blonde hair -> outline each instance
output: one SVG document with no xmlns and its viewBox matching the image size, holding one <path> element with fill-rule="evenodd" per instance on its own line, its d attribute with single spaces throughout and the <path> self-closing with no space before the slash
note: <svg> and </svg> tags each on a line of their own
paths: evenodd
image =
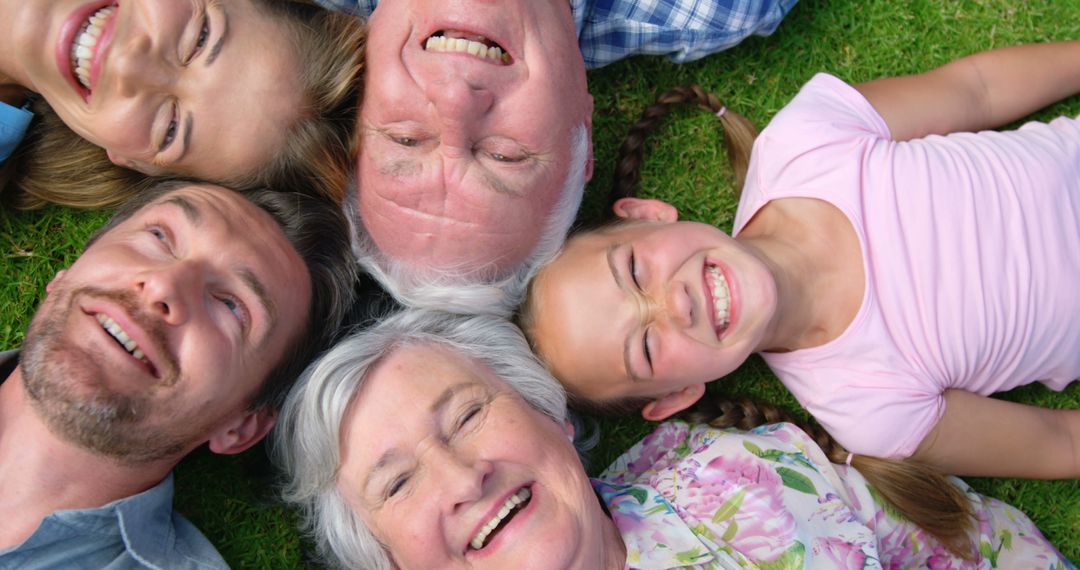
<svg viewBox="0 0 1080 570">
<path fill-rule="evenodd" d="M 293 124 L 281 127 L 287 131 L 285 147 L 254 171 L 214 182 L 242 191 L 263 187 L 327 197 L 339 203 L 343 197 L 352 160 L 357 149 L 355 127 L 360 94 L 367 27 L 364 21 L 349 15 L 328 11 L 307 0 L 251 0 L 257 9 L 279 23 L 297 55 L 304 105 Z M 52 203 L 83 208 L 96 208 L 116 205 L 160 181 L 162 177 L 152 177 L 111 164 L 104 151 L 73 133 L 42 99 L 35 96 L 32 107 L 35 117 L 24 139 L 0 172 L 4 201 L 18 209 L 34 209 Z"/>
</svg>

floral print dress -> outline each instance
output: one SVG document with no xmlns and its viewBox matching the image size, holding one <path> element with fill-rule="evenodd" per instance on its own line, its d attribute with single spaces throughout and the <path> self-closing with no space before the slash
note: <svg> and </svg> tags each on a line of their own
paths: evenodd
<svg viewBox="0 0 1080 570">
<path fill-rule="evenodd" d="M 921 528 L 899 518 L 877 499 L 874 491 L 856 469 L 830 463 L 822 451 L 805 432 L 790 424 L 766 425 L 747 432 L 672 421 L 664 424 L 621 456 L 593 483 L 622 535 L 627 549 L 627 568 L 648 570 L 678 568 L 842 569 L 975 568 L 1076 569 L 1049 544 L 1028 517 L 1009 505 L 977 494 L 957 478 L 952 481 L 968 494 L 979 522 L 972 532 L 979 551 L 978 560 L 958 559 Z"/>
</svg>

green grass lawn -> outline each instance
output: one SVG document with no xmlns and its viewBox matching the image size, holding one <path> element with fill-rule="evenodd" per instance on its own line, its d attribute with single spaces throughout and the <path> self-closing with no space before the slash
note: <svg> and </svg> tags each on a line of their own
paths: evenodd
<svg viewBox="0 0 1080 570">
<path fill-rule="evenodd" d="M 658 92 L 679 84 L 698 83 L 717 93 L 727 104 L 763 126 L 816 71 L 829 71 L 851 82 L 926 70 L 973 52 L 1017 43 L 1080 38 L 1080 0 L 1036 1 L 1011 0 L 947 1 L 803 0 L 772 37 L 754 39 L 737 48 L 682 67 L 658 58 L 635 58 L 594 72 L 589 76 L 596 103 L 594 130 L 596 173 L 587 193 L 582 216 L 597 217 L 605 200 L 617 147 L 630 124 Z M 200 527 L 233 566 L 241 568 L 291 568 L 303 565 L 307 549 L 293 529 L 293 517 L 273 502 L 265 460 L 258 451 L 224 459 L 201 451 L 181 464 L 177 473 L 177 508 Z M 108 214 L 53 208 L 33 213 L 0 212 L 0 298 L 7 316 L 0 324 L 0 349 L 19 347 L 29 318 L 53 273 L 75 258 L 85 239 Z M 649 148 L 643 171 L 642 195 L 662 198 L 677 205 L 684 216 L 730 229 L 736 200 L 722 153 L 717 122 L 705 113 L 689 111 L 675 115 Z M 1012 503 L 1031 516 L 1052 542 L 1071 560 L 1080 560 L 1080 481 L 971 480 L 977 490 Z M 714 392 L 747 394 L 795 407 L 795 402 L 756 357 L 732 376 L 709 387 Z M 599 469 L 651 429 L 636 418 L 602 422 L 605 438 L 592 464 Z M 1059 394 L 1035 385 L 1010 392 L 1004 397 L 1046 407 L 1080 408 L 1080 383 Z M 1045 119 L 1061 114 L 1080 115 L 1080 97 L 1074 97 L 1037 115 Z"/>
</svg>

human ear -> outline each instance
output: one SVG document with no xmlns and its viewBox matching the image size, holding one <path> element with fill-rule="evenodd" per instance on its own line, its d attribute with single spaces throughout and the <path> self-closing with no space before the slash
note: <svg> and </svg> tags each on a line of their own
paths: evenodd
<svg viewBox="0 0 1080 570">
<path fill-rule="evenodd" d="M 562 430 L 565 436 L 572 442 L 574 442 L 575 430 L 571 421 L 568 419 L 563 421 L 562 426 Z"/>
<path fill-rule="evenodd" d="M 659 200 L 627 197 L 617 200 L 613 205 L 613 211 L 619 217 L 629 219 L 645 221 L 674 222 L 678 220 L 678 211 L 674 206 Z"/>
<path fill-rule="evenodd" d="M 642 410 L 642 416 L 648 421 L 661 421 L 691 406 L 703 396 L 705 389 L 705 383 L 697 383 L 685 387 L 680 390 L 667 394 L 646 404 Z"/>
<path fill-rule="evenodd" d="M 278 411 L 267 408 L 262 408 L 256 411 L 249 411 L 239 418 L 225 425 L 212 435 L 208 441 L 210 450 L 219 454 L 235 454 L 246 450 L 262 439 L 275 424 Z"/>
<path fill-rule="evenodd" d="M 56 283 L 61 280 L 66 273 L 66 270 L 59 270 L 55 275 L 51 281 L 46 285 L 46 292 L 51 292 L 55 286 Z"/>
</svg>

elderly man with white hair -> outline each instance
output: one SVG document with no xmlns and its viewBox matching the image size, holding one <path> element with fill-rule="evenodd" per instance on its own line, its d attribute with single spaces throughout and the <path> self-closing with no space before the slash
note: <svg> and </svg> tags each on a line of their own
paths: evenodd
<svg viewBox="0 0 1080 570">
<path fill-rule="evenodd" d="M 450 291 L 444 285 L 494 284 L 516 298 L 532 264 L 558 248 L 573 220 L 592 167 L 591 128 L 593 102 L 587 87 L 585 71 L 634 54 L 667 55 L 677 62 L 688 61 L 733 46 L 748 36 L 772 34 L 796 0 L 649 1 L 545 0 L 319 0 L 324 6 L 370 16 L 363 105 L 360 112 L 361 152 L 358 162 L 357 190 L 351 197 L 359 258 L 404 302 L 467 311 L 506 305 L 485 296 Z"/>
</svg>

